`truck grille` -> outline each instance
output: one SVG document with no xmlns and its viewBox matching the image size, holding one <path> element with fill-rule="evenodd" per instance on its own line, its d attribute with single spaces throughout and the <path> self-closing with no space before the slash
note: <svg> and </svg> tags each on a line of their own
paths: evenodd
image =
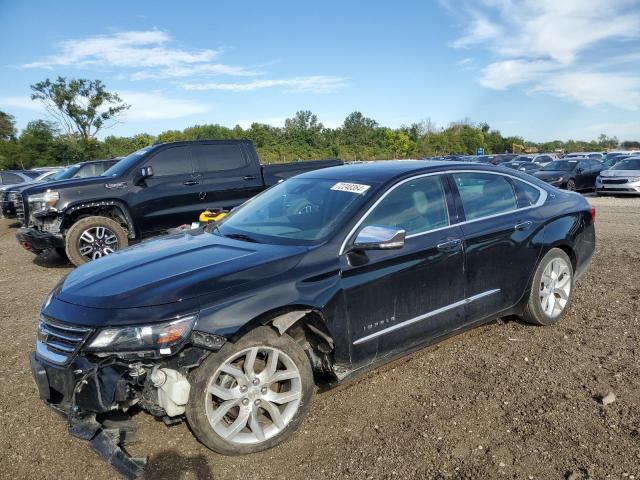
<svg viewBox="0 0 640 480">
<path fill-rule="evenodd" d="M 16 214 L 17 219 L 20 221 L 23 226 L 27 226 L 26 218 L 26 214 L 27 214 L 22 194 L 18 192 L 11 192 L 15 193 L 14 206 Z"/>
<path fill-rule="evenodd" d="M 9 192 L 5 191 L 0 191 L 0 218 L 4 217 L 4 213 L 8 205 L 8 198 Z"/>
<path fill-rule="evenodd" d="M 2 191 L 0 194 L 0 216 L 5 216 L 10 218 L 15 215 L 15 206 L 17 191 Z"/>
<path fill-rule="evenodd" d="M 70 361 L 91 333 L 93 329 L 68 324 L 54 320 L 41 314 L 38 330 L 36 345 L 36 351 L 38 355 L 48 361 L 58 364 L 65 364 Z"/>
<path fill-rule="evenodd" d="M 603 184 L 614 184 L 616 185 L 623 184 L 627 183 L 627 179 L 623 179 L 604 179 L 602 180 Z"/>
</svg>

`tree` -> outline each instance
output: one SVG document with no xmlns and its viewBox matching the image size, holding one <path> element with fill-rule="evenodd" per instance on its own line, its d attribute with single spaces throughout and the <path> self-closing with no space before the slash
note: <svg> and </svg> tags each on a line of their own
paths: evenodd
<svg viewBox="0 0 640 480">
<path fill-rule="evenodd" d="M 8 141 L 15 140 L 16 135 L 15 120 L 13 116 L 2 111 L 0 111 L 0 141 Z"/>
<path fill-rule="evenodd" d="M 53 148 L 57 131 L 52 123 L 44 120 L 37 120 L 28 123 L 26 128 L 22 131 L 19 137 L 19 141 L 21 145 L 21 168 L 29 168 L 54 164 Z"/>
<path fill-rule="evenodd" d="M 101 129 L 107 128 L 117 122 L 117 117 L 131 106 L 122 102 L 121 98 L 115 93 L 107 91 L 105 86 L 100 80 L 72 79 L 68 80 L 64 77 L 58 77 L 55 83 L 48 79 L 30 86 L 33 92 L 31 96 L 31 100 L 40 100 L 48 111 L 68 134 L 78 134 L 82 140 L 87 141 L 94 138 Z"/>
</svg>

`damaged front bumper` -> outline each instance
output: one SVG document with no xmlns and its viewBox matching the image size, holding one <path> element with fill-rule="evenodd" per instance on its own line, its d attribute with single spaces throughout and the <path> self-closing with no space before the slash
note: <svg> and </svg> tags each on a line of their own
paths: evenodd
<svg viewBox="0 0 640 480">
<path fill-rule="evenodd" d="M 135 478 L 143 474 L 146 458 L 130 458 L 124 447 L 136 441 L 136 427 L 127 415 L 131 407 L 138 406 L 169 424 L 181 421 L 182 416 L 168 416 L 167 395 L 158 397 L 158 391 L 163 388 L 153 381 L 153 373 L 159 369 L 178 374 L 186 383 L 186 378 L 180 372 L 186 374 L 189 369 L 197 367 L 209 353 L 210 349 L 190 345 L 173 356 L 159 360 L 124 360 L 113 356 L 93 359 L 78 354 L 66 364 L 54 364 L 34 352 L 30 353 L 30 363 L 33 377 L 41 399 L 50 407 L 67 419 L 70 434 L 87 442 L 98 455 L 126 478 Z"/>
<path fill-rule="evenodd" d="M 61 247 L 64 247 L 64 241 L 62 235 L 40 230 L 33 228 L 21 228 L 16 232 L 16 237 L 21 246 L 27 250 L 38 253 L 44 250 Z"/>
</svg>

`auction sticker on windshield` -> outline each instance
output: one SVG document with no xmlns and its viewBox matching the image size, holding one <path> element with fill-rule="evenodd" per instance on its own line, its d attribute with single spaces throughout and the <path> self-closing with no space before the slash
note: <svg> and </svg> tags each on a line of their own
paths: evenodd
<svg viewBox="0 0 640 480">
<path fill-rule="evenodd" d="M 339 182 L 331 187 L 331 190 L 338 191 L 353 192 L 351 193 L 363 194 L 371 187 L 368 185 L 353 183 Z"/>
</svg>

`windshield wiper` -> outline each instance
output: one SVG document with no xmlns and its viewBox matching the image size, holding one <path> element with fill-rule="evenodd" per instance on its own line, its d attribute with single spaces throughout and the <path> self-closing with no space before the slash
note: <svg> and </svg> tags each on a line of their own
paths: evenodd
<svg viewBox="0 0 640 480">
<path fill-rule="evenodd" d="M 262 243 L 257 240 L 249 235 L 236 233 L 231 233 L 233 234 L 228 234 L 223 236 L 234 239 L 246 241 L 254 243 Z"/>
</svg>

